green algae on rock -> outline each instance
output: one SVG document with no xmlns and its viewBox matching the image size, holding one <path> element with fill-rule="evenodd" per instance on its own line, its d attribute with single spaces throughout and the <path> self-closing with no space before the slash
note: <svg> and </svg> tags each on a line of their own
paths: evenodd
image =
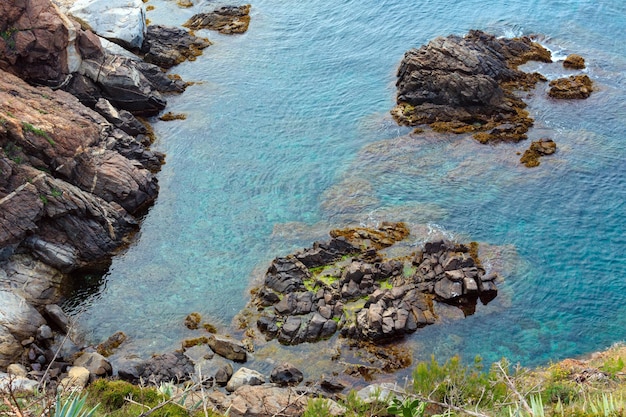
<svg viewBox="0 0 626 417">
<path fill-rule="evenodd" d="M 383 250 L 405 239 L 409 234 L 409 229 L 405 223 L 382 222 L 377 228 L 356 227 L 331 230 L 331 241 L 316 243 L 311 247 L 287 256 L 274 259 L 267 271 L 261 288 L 254 291 L 250 305 L 245 311 L 248 323 L 256 318 L 257 328 L 269 339 L 276 339 L 283 344 L 290 345 L 327 339 L 338 332 L 344 337 L 367 346 L 398 340 L 424 326 L 436 323 L 437 317 L 433 307 L 434 300 L 460 307 L 465 315 L 474 313 L 478 298 L 485 304 L 497 295 L 496 274 L 486 274 L 477 257 L 478 250 L 475 243 L 469 246 L 444 240 L 427 241 L 420 250 L 403 256 L 389 258 Z M 399 359 L 393 363 L 408 363 Z M 388 364 L 390 368 L 397 369 L 395 365 Z"/>
</svg>

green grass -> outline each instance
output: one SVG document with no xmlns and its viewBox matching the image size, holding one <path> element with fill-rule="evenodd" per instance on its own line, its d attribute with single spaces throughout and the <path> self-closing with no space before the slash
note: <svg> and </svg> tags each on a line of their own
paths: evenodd
<svg viewBox="0 0 626 417">
<path fill-rule="evenodd" d="M 34 134 L 41 137 L 45 138 L 50 144 L 50 145 L 55 146 L 55 142 L 53 140 L 48 134 L 48 133 L 43 130 L 39 128 L 37 128 L 31 124 L 26 122 L 22 122 L 22 124 L 24 131 L 33 133 Z"/>
</svg>

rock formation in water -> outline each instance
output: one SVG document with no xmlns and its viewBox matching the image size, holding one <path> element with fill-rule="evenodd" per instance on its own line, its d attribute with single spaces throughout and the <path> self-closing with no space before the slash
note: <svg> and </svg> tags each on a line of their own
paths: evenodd
<svg viewBox="0 0 626 417">
<path fill-rule="evenodd" d="M 474 137 L 483 143 L 502 141 L 518 141 L 526 138 L 526 132 L 533 122 L 524 109 L 527 105 L 512 92 L 516 89 L 529 89 L 539 81 L 546 81 L 545 77 L 537 73 L 527 74 L 516 67 L 532 59 L 551 63 L 550 52 L 529 38 L 504 39 L 479 31 L 471 31 L 464 37 L 452 35 L 445 38 L 436 38 L 423 47 L 406 52 L 398 70 L 397 91 L 397 105 L 391 112 L 399 123 L 412 126 L 427 124 L 437 130 L 458 132 L 481 132 Z"/>
<path fill-rule="evenodd" d="M 208 13 L 202 13 L 192 16 L 183 26 L 187 27 L 193 30 L 206 29 L 215 30 L 225 34 L 238 34 L 246 32 L 248 28 L 250 20 L 249 14 L 251 6 L 249 4 L 241 6 L 225 6 Z"/>
<path fill-rule="evenodd" d="M 404 223 L 384 223 L 377 229 L 355 228 L 331 231 L 331 240 L 323 243 L 317 242 L 310 248 L 274 260 L 267 271 L 262 287 L 255 291 L 252 302 L 258 309 L 257 327 L 270 339 L 275 339 L 284 344 L 296 344 L 330 338 L 338 331 L 347 338 L 379 343 L 401 339 L 405 334 L 414 332 L 419 328 L 436 322 L 437 318 L 433 308 L 433 302 L 442 302 L 458 306 L 467 314 L 473 314 L 479 297 L 485 304 L 496 296 L 495 275 L 486 275 L 477 256 L 477 244 L 466 245 L 440 240 L 426 243 L 420 251 L 401 258 L 387 258 L 382 250 L 406 238 L 409 232 Z"/>
<path fill-rule="evenodd" d="M 590 78 L 585 74 L 581 75 L 575 75 L 565 78 L 561 78 L 554 80 L 549 83 L 550 89 L 548 93 L 550 97 L 558 99 L 583 99 L 588 98 L 593 90 L 593 84 Z"/>
</svg>

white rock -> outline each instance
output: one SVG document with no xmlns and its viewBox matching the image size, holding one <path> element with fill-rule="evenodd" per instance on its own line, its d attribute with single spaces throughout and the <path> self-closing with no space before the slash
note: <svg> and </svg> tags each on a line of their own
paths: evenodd
<svg viewBox="0 0 626 417">
<path fill-rule="evenodd" d="M 38 328 L 46 322 L 36 309 L 29 304 L 23 297 L 10 291 L 0 290 L 0 326 L 4 326 L 16 339 L 20 340 L 25 339 L 36 334 Z"/>
<path fill-rule="evenodd" d="M 232 392 L 236 390 L 236 389 L 245 385 L 261 385 L 265 383 L 265 377 L 259 372 L 243 367 L 236 371 L 228 382 L 226 386 L 226 390 Z"/>
<path fill-rule="evenodd" d="M 0 396 L 5 393 L 9 393 L 9 386 L 12 393 L 13 392 L 19 392 L 34 393 L 38 385 L 37 381 L 30 380 L 22 377 L 18 377 L 4 373 L 0 373 Z"/>
<path fill-rule="evenodd" d="M 143 4 L 141 0 L 77 0 L 69 10 L 69 14 L 87 23 L 96 34 L 113 41 L 120 41 L 132 48 L 140 48 L 143 42 L 146 33 L 145 12 L 143 8 Z"/>
<path fill-rule="evenodd" d="M 61 380 L 60 384 L 64 390 L 70 390 L 74 388 L 82 389 L 87 386 L 90 376 L 90 372 L 87 368 L 80 366 L 74 366 L 69 369 L 67 377 Z"/>
</svg>

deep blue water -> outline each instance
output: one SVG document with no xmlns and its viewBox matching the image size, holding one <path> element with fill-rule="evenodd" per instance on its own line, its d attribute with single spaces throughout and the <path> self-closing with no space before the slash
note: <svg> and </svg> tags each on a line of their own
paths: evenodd
<svg viewBox="0 0 626 417">
<path fill-rule="evenodd" d="M 167 154 L 167 163 L 159 175 L 161 190 L 158 201 L 146 216 L 136 241 L 115 259 L 99 290 L 80 303 L 79 329 L 88 342 L 98 343 L 119 329 L 131 336 L 124 351 L 145 355 L 178 347 L 180 339 L 190 334 L 181 324 L 187 314 L 196 310 L 226 333 L 235 314 L 247 303 L 250 283 L 262 275 L 272 258 L 311 244 L 334 226 L 390 220 L 406 220 L 414 227 L 413 245 L 424 239 L 428 229 L 489 244 L 506 260 L 497 268 L 505 273 L 498 298 L 471 317 L 421 329 L 408 340 L 416 358 L 483 355 L 489 361 L 505 357 L 529 366 L 602 349 L 626 338 L 626 147 L 623 140 L 626 127 L 626 44 L 621 40 L 626 23 L 626 4 L 623 0 L 591 1 L 393 1 L 293 2 L 258 0 L 253 3 L 251 27 L 245 35 L 227 36 L 199 30 L 215 43 L 199 58 L 173 69 L 187 81 L 197 81 L 183 94 L 169 99 L 169 111 L 186 113 L 187 121 L 153 122 L 158 138 L 154 148 Z M 550 101 L 543 84 L 528 98 L 530 114 L 537 120 L 529 138 L 551 137 L 558 143 L 558 152 L 533 169 L 522 167 L 517 160 L 530 141 L 516 145 L 482 146 L 467 137 L 434 135 L 412 138 L 388 116 L 395 97 L 395 71 L 405 51 L 438 36 L 467 33 L 472 28 L 508 36 L 535 34 L 561 61 L 569 52 L 584 55 L 597 90 L 585 101 Z M 178 25 L 195 13 L 212 9 L 215 3 L 201 2 L 191 9 L 178 9 L 173 1 L 149 0 L 157 8 L 147 15 L 155 23 Z M 569 73 L 558 63 L 527 65 L 550 78 Z M 304 345 L 281 352 L 287 358 L 316 348 Z"/>
</svg>

